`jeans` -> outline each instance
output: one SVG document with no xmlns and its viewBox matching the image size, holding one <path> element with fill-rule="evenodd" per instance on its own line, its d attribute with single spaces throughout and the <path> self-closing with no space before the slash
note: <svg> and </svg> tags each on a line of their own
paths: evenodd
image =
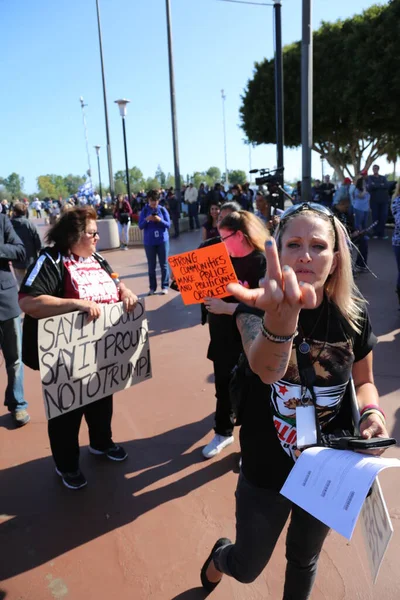
<svg viewBox="0 0 400 600">
<path fill-rule="evenodd" d="M 254 486 L 240 474 L 236 492 L 236 542 L 219 548 L 213 556 L 214 563 L 217 569 L 243 583 L 250 583 L 256 579 L 268 563 L 279 537 L 290 514 L 291 518 L 286 539 L 286 558 L 287 562 L 283 600 L 307 600 L 310 595 L 316 575 L 318 559 L 325 539 L 329 531 L 328 527 L 305 511 L 282 496 L 279 492 Z"/>
<path fill-rule="evenodd" d="M 118 229 L 121 246 L 122 245 L 128 246 L 129 237 L 129 233 L 130 221 L 126 224 L 122 224 L 118 221 Z"/>
<path fill-rule="evenodd" d="M 26 409 L 28 405 L 24 397 L 24 367 L 22 361 L 22 333 L 20 316 L 4 321 L 0 321 L 0 344 L 4 358 L 8 380 L 8 384 L 5 393 L 5 404 L 10 412 L 13 411 Z"/>
<path fill-rule="evenodd" d="M 371 206 L 372 218 L 373 222 L 378 221 L 378 222 L 374 229 L 374 235 L 380 238 L 383 238 L 385 234 L 385 227 L 388 215 L 389 207 L 389 202 L 371 202 Z"/>
<path fill-rule="evenodd" d="M 167 259 L 169 251 L 169 240 L 166 241 L 158 245 L 144 245 L 148 263 L 149 283 L 150 290 L 156 291 L 157 287 L 156 272 L 156 264 L 157 256 L 161 269 L 161 289 L 167 289 L 169 285 L 169 269 Z"/>
<path fill-rule="evenodd" d="M 369 211 L 365 211 L 356 209 L 354 209 L 354 213 L 355 229 L 360 231 L 366 229 L 368 225 L 368 221 Z"/>
<path fill-rule="evenodd" d="M 85 416 L 89 431 L 90 446 L 103 452 L 113 446 L 111 427 L 111 422 L 113 410 L 113 399 L 111 395 L 89 404 L 49 420 L 48 423 L 48 432 L 52 453 L 56 466 L 61 473 L 68 473 L 77 471 L 79 467 L 79 433 L 82 417 Z"/>
<path fill-rule="evenodd" d="M 194 222 L 195 220 L 195 225 L 198 230 L 200 227 L 198 213 L 198 203 L 196 202 L 192 202 L 194 203 L 188 204 L 189 224 L 191 230 L 195 229 L 194 228 Z"/>
<path fill-rule="evenodd" d="M 397 264 L 398 273 L 397 280 L 397 287 L 400 291 L 400 246 L 393 246 L 393 249 L 395 256 Z"/>
</svg>

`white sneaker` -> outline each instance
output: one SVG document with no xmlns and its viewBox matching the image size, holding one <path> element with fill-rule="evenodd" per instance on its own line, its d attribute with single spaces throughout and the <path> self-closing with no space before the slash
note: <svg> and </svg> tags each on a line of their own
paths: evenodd
<svg viewBox="0 0 400 600">
<path fill-rule="evenodd" d="M 213 457 L 220 453 L 223 449 L 234 442 L 234 436 L 223 436 L 216 433 L 211 442 L 203 448 L 202 453 L 204 457 L 208 459 Z"/>
</svg>

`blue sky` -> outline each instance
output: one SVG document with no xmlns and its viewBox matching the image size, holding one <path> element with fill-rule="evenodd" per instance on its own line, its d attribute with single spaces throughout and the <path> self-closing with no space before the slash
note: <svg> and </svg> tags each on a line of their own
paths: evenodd
<svg viewBox="0 0 400 600">
<path fill-rule="evenodd" d="M 93 175 L 96 183 L 97 173 L 94 144 L 101 145 L 102 181 L 108 182 L 105 133 L 95 0 L 0 0 L 0 16 L 2 91 L 0 98 L 0 177 L 15 171 L 25 177 L 25 192 L 35 192 L 37 176 L 43 174 L 83 174 L 88 168 L 79 97 L 83 96 L 87 104 L 86 113 Z M 225 90 L 226 104 L 228 169 L 249 169 L 249 152 L 239 125 L 240 96 L 253 71 L 254 62 L 273 57 L 273 7 L 244 5 L 217 0 L 171 0 L 181 174 L 204 170 L 213 165 L 224 168 L 221 88 Z M 100 0 L 113 164 L 114 171 L 124 168 L 124 159 L 121 120 L 114 100 L 123 96 L 131 100 L 126 121 L 128 145 L 129 166 L 138 166 L 146 176 L 152 176 L 159 163 L 165 172 L 173 171 L 165 8 L 165 0 Z M 351 16 L 374 4 L 371 0 L 313 0 L 313 27 L 317 28 L 322 20 L 330 21 Z M 283 42 L 288 44 L 301 38 L 301 0 L 282 0 Z M 259 146 L 252 151 L 252 167 L 273 167 L 275 163 L 275 146 Z M 299 178 L 301 171 L 301 151 L 285 150 L 286 179 Z M 321 169 L 319 157 L 313 159 L 313 176 L 319 176 Z"/>
</svg>

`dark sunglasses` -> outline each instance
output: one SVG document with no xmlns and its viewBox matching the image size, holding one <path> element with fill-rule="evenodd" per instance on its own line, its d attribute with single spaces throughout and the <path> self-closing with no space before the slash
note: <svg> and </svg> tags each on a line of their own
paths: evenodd
<svg viewBox="0 0 400 600">
<path fill-rule="evenodd" d="M 294 214 L 306 211 L 310 211 L 315 212 L 329 218 L 332 224 L 334 231 L 335 239 L 334 250 L 337 251 L 337 233 L 335 225 L 334 216 L 333 212 L 329 208 L 322 205 L 318 203 L 312 202 L 305 202 L 298 204 L 294 205 L 285 210 L 281 215 L 279 224 L 278 231 L 289 217 L 293 216 Z"/>
<path fill-rule="evenodd" d="M 99 232 L 97 231 L 93 231 L 95 232 L 85 232 L 87 236 L 93 237 L 93 240 L 97 235 L 99 238 Z"/>
</svg>

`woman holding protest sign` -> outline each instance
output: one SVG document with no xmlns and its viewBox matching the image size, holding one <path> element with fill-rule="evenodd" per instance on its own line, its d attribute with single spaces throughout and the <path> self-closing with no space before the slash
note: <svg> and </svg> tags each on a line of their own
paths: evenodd
<svg viewBox="0 0 400 600">
<path fill-rule="evenodd" d="M 300 438 L 307 437 L 307 445 L 321 444 L 321 434 L 335 431 L 339 414 L 351 400 L 345 393 L 351 375 L 354 382 L 361 416 L 359 426 L 362 438 L 387 437 L 384 412 L 380 407 L 378 393 L 373 380 L 372 349 L 376 340 L 372 333 L 365 302 L 355 286 L 352 275 L 349 237 L 344 227 L 325 206 L 304 203 L 288 208 L 282 216 L 274 239 L 266 243 L 267 274 L 259 289 L 251 290 L 233 283 L 228 288 L 242 304 L 238 306 L 235 317 L 251 370 L 245 378 L 245 394 L 249 401 L 244 403 L 240 436 L 242 457 L 242 467 L 236 492 L 236 543 L 224 538 L 217 541 L 201 571 L 202 584 L 209 592 L 219 583 L 224 573 L 244 583 L 251 583 L 267 565 L 286 521 L 291 516 L 286 542 L 287 562 L 283 600 L 308 600 L 316 575 L 318 558 L 329 528 L 279 493 L 300 452 Z M 368 452 L 382 453 L 381 449 Z"/>
<path fill-rule="evenodd" d="M 24 336 L 37 337 L 37 320 L 75 311 L 86 312 L 88 322 L 95 320 L 101 315 L 101 304 L 110 304 L 122 301 L 126 311 L 133 312 L 138 298 L 116 278 L 110 266 L 96 251 L 96 245 L 99 238 L 96 223 L 96 212 L 94 208 L 85 206 L 71 209 L 63 214 L 47 235 L 47 241 L 53 246 L 45 248 L 34 265 L 29 270 L 20 288 L 20 307 L 25 312 L 24 327 Z M 107 396 L 92 403 L 49 420 L 48 427 L 51 448 L 56 467 L 56 473 L 60 475 L 65 486 L 71 489 L 80 489 L 88 483 L 79 468 L 79 431 L 83 415 L 88 425 L 90 442 L 89 450 L 92 454 L 105 456 L 113 461 L 126 460 L 127 452 L 112 441 L 111 424 L 113 405 L 112 396 Z M 33 368 L 38 369 L 37 347 L 32 343 L 30 351 L 36 355 L 24 358 L 24 362 Z"/>
<path fill-rule="evenodd" d="M 236 300 L 232 296 L 227 298 L 205 298 L 204 305 L 208 313 L 208 319 L 210 334 L 210 343 L 207 356 L 213 363 L 217 403 L 215 417 L 215 434 L 212 440 L 203 450 L 203 457 L 211 458 L 220 453 L 222 449 L 234 442 L 233 431 L 236 414 L 230 398 L 229 385 L 232 370 L 235 366 L 243 349 L 238 331 L 233 320 L 233 315 L 237 306 Z M 225 244 L 233 265 L 236 274 L 239 281 L 249 288 L 258 288 L 260 278 L 264 277 L 266 265 L 263 249 L 268 233 L 260 220 L 251 213 L 244 211 L 226 211 L 224 204 L 220 211 L 224 215 L 218 226 L 220 238 Z"/>
</svg>

